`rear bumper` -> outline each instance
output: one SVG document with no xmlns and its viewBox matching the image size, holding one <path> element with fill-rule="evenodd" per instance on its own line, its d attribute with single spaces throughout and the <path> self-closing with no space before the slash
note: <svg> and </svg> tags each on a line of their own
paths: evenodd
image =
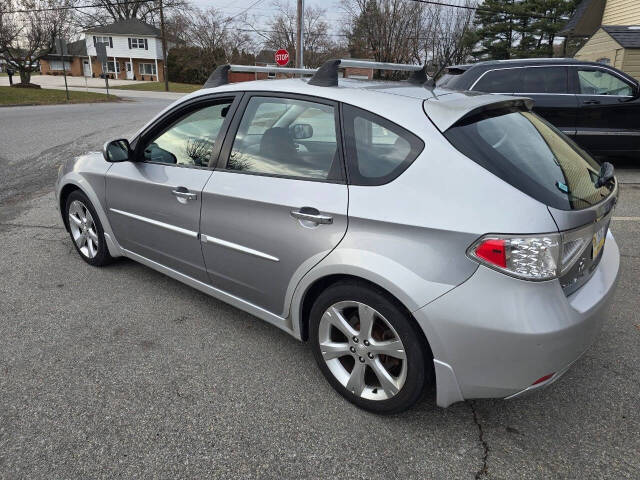
<svg viewBox="0 0 640 480">
<path fill-rule="evenodd" d="M 587 283 L 569 297 L 565 296 L 558 281 L 538 282 L 521 281 L 482 266 L 466 282 L 414 313 L 429 340 L 435 359 L 438 405 L 445 406 L 464 399 L 493 397 L 512 398 L 544 387 L 557 380 L 584 352 L 591 344 L 602 326 L 605 311 L 613 295 L 619 271 L 619 249 L 612 235 L 608 233 L 602 260 Z M 536 380 L 551 373 L 555 374 L 545 382 L 532 386 Z"/>
</svg>

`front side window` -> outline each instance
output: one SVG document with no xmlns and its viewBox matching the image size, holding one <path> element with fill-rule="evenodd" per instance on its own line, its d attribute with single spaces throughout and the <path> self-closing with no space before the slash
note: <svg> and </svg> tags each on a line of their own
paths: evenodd
<svg viewBox="0 0 640 480">
<path fill-rule="evenodd" d="M 483 75 L 472 88 L 474 91 L 478 91 L 490 93 L 512 93 L 517 91 L 521 88 L 522 74 L 524 69 L 520 68 L 510 68 L 491 71 L 488 72 Z"/>
<path fill-rule="evenodd" d="M 385 119 L 369 112 L 350 106 L 344 106 L 345 138 L 348 154 L 349 179 L 350 183 L 360 185 L 379 185 L 387 183 L 397 177 L 411 164 L 424 148 L 424 143 L 413 134 Z"/>
<path fill-rule="evenodd" d="M 208 167 L 212 155 L 214 146 L 231 102 L 229 101 L 205 107 L 190 113 L 179 120 L 154 139 L 146 144 L 143 154 L 144 161 L 158 163 L 186 166 Z"/>
<path fill-rule="evenodd" d="M 578 69 L 579 91 L 580 94 L 591 95 L 633 96 L 633 92 L 631 86 L 618 77 L 604 71 L 596 69 L 586 70 Z"/>
<path fill-rule="evenodd" d="M 338 180 L 341 176 L 341 165 L 337 146 L 336 121 L 334 106 L 297 99 L 255 96 L 251 98 L 247 105 L 234 140 L 226 169 L 234 171 L 321 180 Z"/>
<path fill-rule="evenodd" d="M 141 75 L 156 75 L 156 67 L 154 63 L 142 63 L 140 64 L 139 65 L 139 71 Z"/>
<path fill-rule="evenodd" d="M 512 93 L 527 93 L 550 94 L 568 93 L 568 71 L 566 67 L 532 67 L 522 69 L 522 82 Z"/>
<path fill-rule="evenodd" d="M 610 193 L 613 186 L 609 184 L 599 188 L 595 186 L 599 171 L 599 164 L 564 135 L 537 115 L 529 112 L 506 110 L 496 110 L 482 113 L 462 121 L 446 131 L 445 136 L 453 146 L 465 155 L 497 176 L 534 198 L 552 207 L 564 210 L 582 209 L 598 203 Z"/>
</svg>

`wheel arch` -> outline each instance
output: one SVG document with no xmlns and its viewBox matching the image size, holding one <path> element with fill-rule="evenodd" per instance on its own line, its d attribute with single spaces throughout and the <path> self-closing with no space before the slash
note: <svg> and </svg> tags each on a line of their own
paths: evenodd
<svg viewBox="0 0 640 480">
<path fill-rule="evenodd" d="M 402 302 L 391 292 L 382 286 L 371 280 L 361 276 L 350 274 L 336 273 L 320 277 L 316 279 L 307 287 L 302 295 L 299 307 L 299 330 L 301 340 L 307 341 L 309 337 L 309 315 L 315 301 L 322 292 L 331 286 L 340 283 L 346 283 L 351 282 L 361 284 L 378 291 L 396 305 L 413 323 L 418 333 L 421 337 L 427 349 L 430 362 L 434 358 L 429 341 L 425 333 L 407 306 Z"/>
<path fill-rule="evenodd" d="M 69 196 L 75 191 L 79 191 L 87 197 L 98 215 L 101 224 L 102 224 L 109 253 L 113 258 L 122 256 L 121 249 L 114 235 L 107 217 L 103 204 L 100 199 L 104 192 L 100 182 L 104 183 L 104 179 L 93 178 L 89 179 L 77 172 L 68 172 L 62 179 L 58 187 L 58 199 L 62 220 L 66 230 L 69 231 L 68 221 L 65 217 L 66 202 Z M 97 185 L 94 185 L 97 180 Z"/>
<path fill-rule="evenodd" d="M 74 191 L 78 190 L 82 191 L 78 185 L 71 183 L 67 183 L 61 188 L 59 195 L 59 210 L 61 213 L 62 219 L 66 230 L 69 231 L 69 224 L 67 216 L 64 214 L 65 212 L 67 200 L 69 196 Z"/>
</svg>

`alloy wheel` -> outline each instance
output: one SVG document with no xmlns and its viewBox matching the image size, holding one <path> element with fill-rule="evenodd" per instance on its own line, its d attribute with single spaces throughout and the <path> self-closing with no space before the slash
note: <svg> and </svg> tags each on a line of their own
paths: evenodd
<svg viewBox="0 0 640 480">
<path fill-rule="evenodd" d="M 339 382 L 354 395 L 371 400 L 386 400 L 396 395 L 403 387 L 407 374 L 407 360 L 404 346 L 398 334 L 386 319 L 377 311 L 366 304 L 354 301 L 341 301 L 330 306 L 321 317 L 318 332 L 320 350 L 327 367 Z"/>
<path fill-rule="evenodd" d="M 92 259 L 97 255 L 99 246 L 97 230 L 93 217 L 87 207 L 80 200 L 74 200 L 69 207 L 68 217 L 69 221 L 69 225 L 73 239 L 80 252 L 86 257 Z"/>
</svg>

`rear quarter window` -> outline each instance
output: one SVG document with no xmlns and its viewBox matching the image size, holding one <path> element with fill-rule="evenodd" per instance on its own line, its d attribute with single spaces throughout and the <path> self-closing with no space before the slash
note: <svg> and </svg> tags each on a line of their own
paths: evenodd
<svg viewBox="0 0 640 480">
<path fill-rule="evenodd" d="M 412 133 L 388 120 L 364 110 L 346 104 L 343 108 L 344 129 L 349 183 L 356 185 L 380 185 L 388 183 L 398 177 L 414 161 L 424 148 L 424 142 Z"/>
</svg>

